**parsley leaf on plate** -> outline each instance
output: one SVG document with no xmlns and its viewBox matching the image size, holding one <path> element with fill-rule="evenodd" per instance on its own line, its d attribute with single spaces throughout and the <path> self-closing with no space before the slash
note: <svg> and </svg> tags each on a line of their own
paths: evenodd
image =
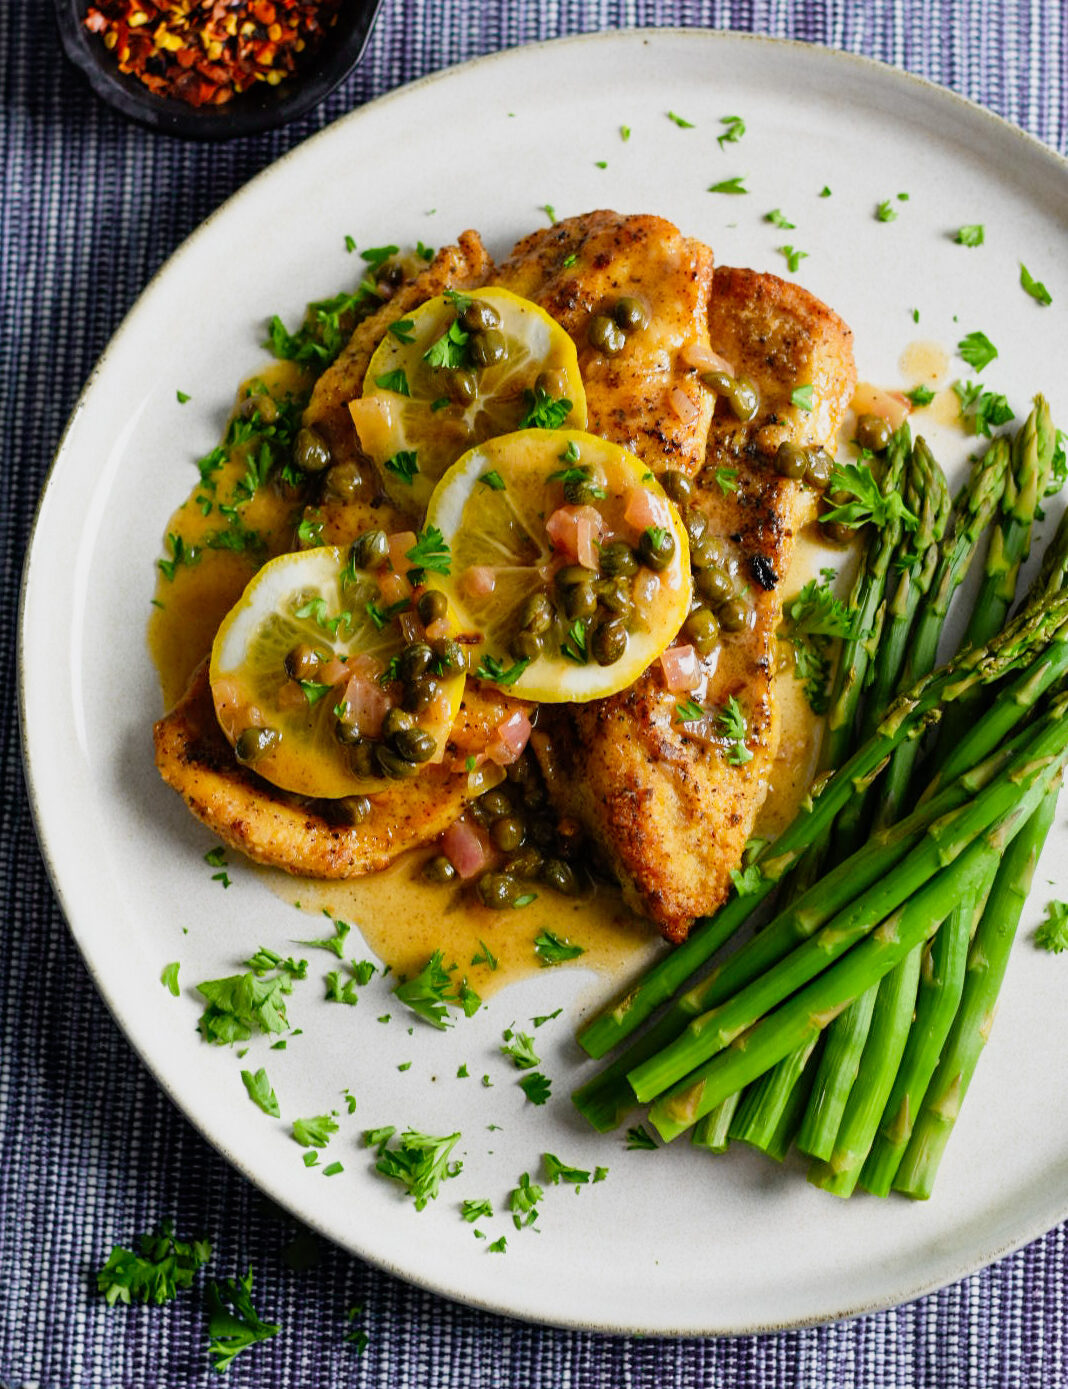
<svg viewBox="0 0 1068 1389">
<path fill-rule="evenodd" d="M 254 1074 L 248 1070 L 241 1070 L 241 1077 L 250 1098 L 263 1112 L 273 1117 L 281 1117 L 277 1098 L 264 1068 L 260 1068 Z"/>
<path fill-rule="evenodd" d="M 1037 946 L 1051 953 L 1060 953 L 1068 948 L 1068 903 L 1055 900 L 1046 904 L 1046 918 L 1036 929 L 1034 939 Z"/>
<path fill-rule="evenodd" d="M 566 938 L 546 929 L 535 938 L 534 945 L 535 951 L 543 966 L 553 966 L 578 957 L 585 953 L 585 948 L 575 944 Z"/>
<path fill-rule="evenodd" d="M 442 1182 L 456 1176 L 463 1169 L 460 1161 L 449 1161 L 450 1154 L 462 1135 L 458 1132 L 439 1137 L 409 1129 L 404 1132 L 394 1147 L 388 1147 L 394 1130 L 389 1130 L 386 1139 L 378 1141 L 384 1130 L 368 1131 L 364 1141 L 377 1149 L 376 1171 L 402 1184 L 414 1201 L 417 1210 L 423 1210 L 430 1200 L 437 1198 Z"/>
</svg>

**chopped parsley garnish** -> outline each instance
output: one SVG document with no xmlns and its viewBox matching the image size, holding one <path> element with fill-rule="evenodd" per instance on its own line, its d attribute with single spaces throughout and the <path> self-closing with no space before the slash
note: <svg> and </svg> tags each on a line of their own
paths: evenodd
<svg viewBox="0 0 1068 1389">
<path fill-rule="evenodd" d="M 928 405 L 934 400 L 935 391 L 921 384 L 909 391 L 905 393 L 907 399 L 916 407 L 922 407 Z"/>
<path fill-rule="evenodd" d="M 516 897 L 512 904 L 513 908 L 518 909 L 531 905 L 537 898 L 537 894 L 532 892 L 525 892 Z"/>
<path fill-rule="evenodd" d="M 343 958 L 345 949 L 344 942 L 351 929 L 349 924 L 339 919 L 335 920 L 330 917 L 329 913 L 324 911 L 324 913 L 334 926 L 335 935 L 328 938 L 305 940 L 300 940 L 296 942 L 313 948 L 319 948 L 331 951 L 339 960 Z"/>
<path fill-rule="evenodd" d="M 585 948 L 578 945 L 546 928 L 534 939 L 535 952 L 543 966 L 553 966 L 577 958 L 585 953 Z"/>
<path fill-rule="evenodd" d="M 523 394 L 525 410 L 516 428 L 520 430 L 530 428 L 555 429 L 561 428 L 571 412 L 574 404 L 567 398 L 553 399 L 541 384 L 535 383 L 534 389 L 526 388 Z"/>
<path fill-rule="evenodd" d="M 774 209 L 765 215 L 763 220 L 781 229 L 795 229 L 796 225 L 788 220 L 780 209 Z"/>
<path fill-rule="evenodd" d="M 576 264 L 577 260 L 577 254 L 573 252 L 567 255 L 561 263 L 561 268 L 566 269 L 570 268 Z"/>
<path fill-rule="evenodd" d="M 280 954 L 261 946 L 246 962 L 247 967 L 257 974 L 265 973 L 273 969 L 277 969 L 295 979 L 305 979 L 309 962 L 305 960 L 296 961 L 291 957 L 283 959 Z"/>
<path fill-rule="evenodd" d="M 993 360 L 998 357 L 998 351 L 986 334 L 979 330 L 966 335 L 957 345 L 958 354 L 973 370 L 980 372 Z"/>
<path fill-rule="evenodd" d="M 607 168 L 607 161 L 601 160 L 595 162 L 594 160 L 595 166 L 603 170 Z"/>
<path fill-rule="evenodd" d="M 344 610 L 334 617 L 327 617 L 328 605 L 325 599 L 319 596 L 310 598 L 294 607 L 294 617 L 303 620 L 310 618 L 324 631 L 336 636 L 339 627 L 343 625 L 351 629 L 353 622 L 352 611 Z"/>
<path fill-rule="evenodd" d="M 433 260 L 435 253 L 434 248 L 424 245 L 421 240 L 417 240 L 416 251 L 416 255 L 425 262 L 428 263 Z"/>
<path fill-rule="evenodd" d="M 353 1345 L 356 1354 L 362 1354 L 366 1349 L 369 1343 L 369 1338 L 367 1333 L 364 1329 L 350 1326 L 343 1336 L 344 1341 Z M 355 1305 L 346 1311 L 346 1320 L 351 1323 L 364 1312 L 362 1305 Z"/>
<path fill-rule="evenodd" d="M 378 271 L 392 257 L 398 254 L 399 247 L 395 245 L 386 245 L 381 247 L 369 248 L 361 253 L 361 258 L 367 263 L 372 271 Z"/>
<path fill-rule="evenodd" d="M 341 293 L 327 300 L 313 302 L 308 305 L 302 325 L 296 333 L 290 334 L 277 314 L 268 323 L 268 339 L 264 344 L 276 357 L 314 365 L 321 368 L 328 366 L 341 351 L 357 322 L 378 306 L 380 297 L 373 283 L 365 279 L 352 294 Z"/>
<path fill-rule="evenodd" d="M 676 723 L 686 723 L 699 721 L 705 717 L 705 711 L 701 705 L 692 698 L 676 703 Z"/>
<path fill-rule="evenodd" d="M 826 198 L 832 196 L 832 191 L 830 187 L 825 185 L 821 190 L 819 196 L 822 198 Z"/>
<path fill-rule="evenodd" d="M 518 1080 L 519 1085 L 530 1102 L 539 1106 L 546 1103 L 551 1093 L 551 1080 L 536 1070 Z"/>
<path fill-rule="evenodd" d="M 327 1165 L 323 1170 L 323 1176 L 330 1177 L 342 1173 L 344 1170 L 343 1164 L 339 1161 L 335 1161 Z"/>
<path fill-rule="evenodd" d="M 263 1322 L 250 1301 L 254 1275 L 250 1269 L 243 1278 L 225 1280 L 221 1283 L 212 1282 L 207 1286 L 205 1302 L 208 1313 L 209 1355 L 216 1371 L 225 1372 L 236 1356 L 254 1345 L 272 1338 L 281 1330 L 280 1325 Z"/>
<path fill-rule="evenodd" d="M 479 944 L 480 950 L 471 958 L 471 965 L 486 964 L 491 971 L 495 971 L 498 967 L 499 960 L 491 951 L 484 941 L 480 939 Z"/>
<path fill-rule="evenodd" d="M 811 413 L 813 406 L 813 386 L 810 382 L 793 389 L 790 396 L 791 404 L 797 408 Z"/>
<path fill-rule="evenodd" d="M 557 1008 L 554 1012 L 547 1015 L 543 1015 L 537 1016 L 531 1019 L 532 1023 L 535 1028 L 540 1028 L 544 1023 L 554 1020 L 562 1013 L 562 1008 Z"/>
<path fill-rule="evenodd" d="M 260 1068 L 254 1073 L 247 1070 L 241 1070 L 241 1078 L 252 1101 L 265 1113 L 273 1117 L 281 1117 L 277 1098 L 264 1068 Z"/>
<path fill-rule="evenodd" d="M 461 1218 L 468 1223 L 473 1223 L 481 1219 L 491 1219 L 494 1213 L 491 1201 L 485 1198 L 479 1199 L 465 1199 L 461 1206 Z"/>
<path fill-rule="evenodd" d="M 547 1180 L 554 1185 L 562 1183 L 578 1186 L 590 1183 L 591 1174 L 589 1170 L 581 1169 L 568 1165 L 551 1153 L 543 1152 L 542 1158 Z"/>
<path fill-rule="evenodd" d="M 556 225 L 557 221 L 556 211 L 553 205 L 546 203 L 539 208 L 546 213 L 546 214 L 551 225 Z"/>
<path fill-rule="evenodd" d="M 503 1035 L 505 1044 L 500 1047 L 501 1054 L 511 1058 L 517 1069 L 532 1069 L 540 1064 L 540 1059 L 534 1051 L 533 1038 L 526 1033 L 515 1033 L 510 1029 L 506 1029 Z"/>
<path fill-rule="evenodd" d="M 795 597 L 786 601 L 783 608 L 784 622 L 778 633 L 780 638 L 789 642 L 794 650 L 794 677 L 803 683 L 806 698 L 814 713 L 823 714 L 827 707 L 827 689 L 831 666 L 831 642 L 836 639 L 860 639 L 868 635 L 858 627 L 858 615 L 832 593 L 831 584 L 835 576 L 834 570 L 824 570 L 822 580 L 810 579 Z"/>
<path fill-rule="evenodd" d="M 419 568 L 448 576 L 450 572 L 451 558 L 449 547 L 439 529 L 433 525 L 429 525 L 418 533 L 416 544 L 406 552 L 406 558 Z"/>
<path fill-rule="evenodd" d="M 1012 421 L 1015 417 L 1004 394 L 984 391 L 979 383 L 958 381 L 951 386 L 959 401 L 959 412 L 961 419 L 971 424 L 974 434 L 991 438 L 991 429 Z"/>
<path fill-rule="evenodd" d="M 483 485 L 495 491 L 501 491 L 505 490 L 505 482 L 497 470 L 492 469 L 480 475 L 478 481 Z"/>
<path fill-rule="evenodd" d="M 328 1114 L 295 1120 L 292 1126 L 293 1137 L 299 1145 L 305 1148 L 323 1149 L 328 1145 L 333 1134 L 338 1131 L 338 1125 L 335 1119 Z"/>
<path fill-rule="evenodd" d="M 908 509 L 896 490 L 884 496 L 868 463 L 834 465 L 828 487 L 829 493 L 842 492 L 854 499 L 827 511 L 822 519 L 855 528 L 871 522 L 882 529 L 892 517 L 898 519 L 907 530 L 915 530 L 918 524 L 917 518 Z"/>
<path fill-rule="evenodd" d="M 628 141 L 631 135 L 631 128 L 623 124 L 620 128 L 620 136 L 622 141 L 624 142 Z"/>
<path fill-rule="evenodd" d="M 463 330 L 457 317 L 441 336 L 433 342 L 423 355 L 423 359 L 430 367 L 456 371 L 469 365 L 469 344 L 470 334 Z M 458 313 L 463 311 L 458 308 Z"/>
<path fill-rule="evenodd" d="M 411 605 L 410 598 L 403 598 L 383 609 L 372 600 L 368 600 L 364 606 L 365 613 L 371 620 L 377 630 L 381 631 L 399 614 L 408 610 Z M 337 717 L 343 717 L 339 713 Z"/>
<path fill-rule="evenodd" d="M 567 630 L 566 636 L 560 648 L 560 654 L 576 664 L 581 665 L 588 664 L 589 654 L 587 639 L 587 627 L 582 619 L 576 619 Z"/>
<path fill-rule="evenodd" d="M 521 1175 L 518 1185 L 509 1194 L 509 1208 L 512 1214 L 514 1226 L 518 1230 L 528 1227 L 536 1221 L 538 1214 L 536 1207 L 543 1197 L 543 1188 L 531 1182 L 529 1172 Z"/>
<path fill-rule="evenodd" d="M 388 331 L 403 344 L 409 344 L 414 341 L 414 334 L 412 330 L 414 326 L 414 320 L 402 318 L 389 325 Z"/>
<path fill-rule="evenodd" d="M 494 683 L 501 686 L 509 686 L 516 683 L 531 662 L 531 658 L 522 658 L 506 668 L 501 661 L 490 655 L 483 655 L 480 660 L 476 673 L 476 678 Z"/>
<path fill-rule="evenodd" d="M 462 1063 L 458 1068 L 456 1074 L 456 1078 L 470 1078 L 470 1073 L 466 1063 Z"/>
<path fill-rule="evenodd" d="M 886 200 L 878 204 L 875 213 L 875 219 L 880 222 L 884 223 L 891 222 L 897 219 L 898 213 L 893 207 L 890 201 Z"/>
<path fill-rule="evenodd" d="M 156 1233 L 138 1235 L 136 1252 L 119 1245 L 113 1246 L 104 1265 L 96 1274 L 97 1289 L 105 1295 L 108 1305 L 139 1303 L 161 1305 L 175 1298 L 179 1290 L 191 1288 L 195 1274 L 212 1258 L 212 1244 L 206 1240 L 184 1241 L 175 1237 L 173 1222 L 166 1218 L 160 1224 Z"/>
<path fill-rule="evenodd" d="M 717 137 L 717 143 L 721 149 L 728 143 L 736 143 L 746 134 L 746 126 L 744 120 L 737 116 L 727 116 L 720 119 L 721 123 L 725 128 L 722 134 Z"/>
<path fill-rule="evenodd" d="M 298 540 L 302 548 L 309 549 L 320 547 L 325 544 L 322 534 L 324 522 L 320 516 L 308 515 L 303 518 L 298 526 L 297 532 Z"/>
<path fill-rule="evenodd" d="M 178 977 L 181 962 L 175 961 L 165 965 L 161 971 L 160 980 L 161 984 L 168 989 L 173 996 L 177 997 L 180 993 Z"/>
<path fill-rule="evenodd" d="M 499 1239 L 488 1245 L 487 1252 L 496 1253 L 507 1253 L 507 1237 L 502 1235 Z"/>
<path fill-rule="evenodd" d="M 410 486 L 416 473 L 419 471 L 416 450 L 401 450 L 385 460 L 383 465 L 385 469 L 399 478 L 403 483 Z"/>
<path fill-rule="evenodd" d="M 325 1001 L 337 1002 L 352 1006 L 358 1003 L 357 985 L 355 978 L 350 978 L 343 981 L 340 971 L 329 971 L 325 978 L 326 990 Z"/>
<path fill-rule="evenodd" d="M 411 393 L 406 373 L 403 368 L 398 368 L 375 378 L 375 383 L 379 388 L 399 394 L 409 398 Z"/>
<path fill-rule="evenodd" d="M 199 1030 L 206 1041 L 220 1045 L 249 1040 L 255 1031 L 271 1034 L 281 1033 L 287 1026 L 284 995 L 293 987 L 282 975 L 263 980 L 251 972 L 203 982 L 195 987 L 208 1003 L 199 1021 Z"/>
<path fill-rule="evenodd" d="M 387 1146 L 395 1130 L 368 1131 L 364 1140 L 378 1151 L 375 1171 L 401 1183 L 412 1197 L 417 1210 L 423 1210 L 430 1199 L 437 1199 L 442 1181 L 455 1177 L 463 1169 L 460 1161 L 449 1161 L 450 1154 L 462 1135 L 457 1132 L 439 1138 L 410 1129 L 404 1132 L 394 1147 Z M 383 1133 L 387 1134 L 385 1140 L 378 1137 Z"/>
<path fill-rule="evenodd" d="M 182 536 L 168 531 L 165 543 L 170 559 L 157 559 L 157 566 L 166 579 L 173 581 L 175 573 L 178 567 L 184 565 L 191 565 L 197 562 L 200 556 L 199 551 L 195 546 L 187 546 Z"/>
<path fill-rule="evenodd" d="M 317 703 L 331 690 L 332 686 L 321 682 L 301 680 L 297 682 L 305 695 L 309 706 L 313 706 Z"/>
<path fill-rule="evenodd" d="M 695 128 L 694 124 L 672 111 L 667 111 L 667 116 L 677 127 L 684 129 L 690 129 Z"/>
<path fill-rule="evenodd" d="M 780 253 L 786 258 L 788 270 L 791 272 L 797 272 L 802 259 L 808 258 L 808 253 L 799 250 L 790 245 L 783 245 L 777 248 Z"/>
<path fill-rule="evenodd" d="M 732 493 L 738 490 L 737 478 L 739 469 L 727 467 L 718 467 L 715 472 L 715 480 L 724 495 Z"/>
<path fill-rule="evenodd" d="M 189 394 L 179 389 L 176 392 L 176 399 L 179 404 L 185 404 L 192 398 Z"/>
<path fill-rule="evenodd" d="M 643 1124 L 628 1129 L 626 1137 L 626 1150 L 656 1150 L 659 1145 Z"/>
<path fill-rule="evenodd" d="M 203 855 L 204 861 L 211 866 L 216 868 L 226 866 L 227 860 L 225 856 L 226 851 L 222 844 L 214 847 Z"/>
<path fill-rule="evenodd" d="M 759 889 L 765 880 L 758 865 L 754 863 L 747 866 L 741 871 L 734 869 L 730 870 L 730 878 L 738 897 L 743 897 L 751 895 Z"/>
<path fill-rule="evenodd" d="M 956 243 L 968 247 L 977 247 L 984 244 L 985 236 L 984 224 L 971 224 L 960 227 L 953 238 Z"/>
<path fill-rule="evenodd" d="M 592 1180 L 594 1184 L 604 1181 L 609 1174 L 609 1169 L 603 1166 L 599 1166 L 595 1168 Z"/>
<path fill-rule="evenodd" d="M 1038 947 L 1051 953 L 1060 953 L 1068 948 L 1068 903 L 1055 900 L 1048 903 L 1046 907 L 1046 918 L 1036 929 L 1034 940 Z"/>
<path fill-rule="evenodd" d="M 362 961 L 350 961 L 356 983 L 360 986 L 366 985 L 377 971 L 377 967 L 372 962 L 366 960 Z"/>
<path fill-rule="evenodd" d="M 1020 266 L 1020 285 L 1028 295 L 1037 301 L 1041 306 L 1049 306 L 1052 302 L 1052 297 L 1046 286 L 1041 282 L 1034 279 L 1025 265 L 1021 261 Z"/>
<path fill-rule="evenodd" d="M 607 490 L 603 484 L 597 480 L 594 470 L 588 466 L 577 465 L 557 470 L 548 476 L 548 481 L 560 481 L 565 484 L 572 483 L 580 483 L 585 484 L 584 491 L 586 496 L 592 499 L 604 499 L 607 495 Z M 573 442 L 568 449 L 574 447 Z"/>
<path fill-rule="evenodd" d="M 449 1006 L 460 1007 L 469 1018 L 481 1007 L 481 999 L 464 978 L 457 986 L 443 963 L 443 952 L 439 950 L 433 953 L 420 973 L 396 986 L 394 993 L 398 1000 L 437 1029 L 444 1030 L 452 1024 L 447 1011 Z"/>
<path fill-rule="evenodd" d="M 356 1098 L 347 1087 L 342 1092 L 346 1101 L 347 1113 L 352 1115 L 355 1111 L 357 1106 L 357 1102 Z"/>
<path fill-rule="evenodd" d="M 746 745 L 746 738 L 748 734 L 748 723 L 744 711 L 735 696 L 730 695 L 716 718 L 717 729 L 729 744 L 726 759 L 729 764 L 737 766 L 743 765 L 752 759 L 753 754 Z"/>
<path fill-rule="evenodd" d="M 711 193 L 731 195 L 742 195 L 747 194 L 749 190 L 744 185 L 744 176 L 735 176 L 710 186 L 707 191 Z"/>
</svg>

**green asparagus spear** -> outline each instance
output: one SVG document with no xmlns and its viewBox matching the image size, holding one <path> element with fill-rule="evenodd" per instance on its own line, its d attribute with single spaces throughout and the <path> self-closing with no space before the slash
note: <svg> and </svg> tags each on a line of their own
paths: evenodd
<svg viewBox="0 0 1068 1389">
<path fill-rule="evenodd" d="M 736 1094 L 727 1098 L 713 1112 L 707 1115 L 693 1128 L 692 1143 L 713 1153 L 722 1153 L 726 1151 L 731 1141 L 731 1126 L 741 1095 Z"/>
<path fill-rule="evenodd" d="M 815 1159 L 828 1158 L 832 1153 L 843 1114 L 857 1078 L 870 1029 L 879 987 L 874 986 L 850 1003 L 827 1027 L 825 1044 L 808 1103 L 795 1141 L 799 1152 Z"/>
<path fill-rule="evenodd" d="M 968 967 L 961 1005 L 937 1069 L 926 1094 L 903 1159 L 893 1183 L 894 1189 L 921 1200 L 929 1197 L 947 1143 L 993 1023 L 994 1012 L 1019 920 L 1028 894 L 1037 861 L 1056 810 L 1059 781 L 1055 783 L 1002 859 L 969 954 Z"/>
<path fill-rule="evenodd" d="M 781 1130 L 782 1120 L 789 1110 L 798 1086 L 814 1053 L 820 1038 L 815 1038 L 781 1061 L 747 1088 L 730 1131 L 730 1138 L 746 1142 L 766 1152 L 772 1148 Z"/>
<path fill-rule="evenodd" d="M 1041 655 L 1047 647 L 1068 662 L 1068 599 L 1060 597 L 1041 607 L 1025 610 L 986 647 L 963 652 L 948 666 L 924 678 L 910 692 L 895 702 L 874 736 L 838 771 L 783 833 L 760 862 L 762 878 L 750 895 L 733 898 L 714 916 L 699 921 L 684 944 L 653 967 L 625 997 L 595 1018 L 578 1036 L 587 1054 L 599 1058 L 630 1035 L 734 934 L 816 839 L 824 834 L 847 801 L 872 778 L 898 745 L 918 736 L 940 716 L 944 702 L 959 697 L 975 685 L 989 685 Z"/>
<path fill-rule="evenodd" d="M 1067 754 L 1063 748 L 1060 756 L 1047 761 L 1042 769 L 1031 775 L 1012 809 L 969 845 L 959 858 L 941 871 L 856 946 L 754 1026 L 735 1045 L 700 1065 L 654 1103 L 648 1116 L 665 1141 L 671 1141 L 722 1102 L 821 1031 L 834 1016 L 936 930 L 956 900 L 965 893 L 979 890 L 992 864 L 999 862 L 1010 844 L 1061 777 Z"/>
</svg>

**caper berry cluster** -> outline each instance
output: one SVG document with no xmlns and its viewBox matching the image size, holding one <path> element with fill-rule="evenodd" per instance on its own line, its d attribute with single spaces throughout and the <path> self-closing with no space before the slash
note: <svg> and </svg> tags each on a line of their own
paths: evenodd
<svg viewBox="0 0 1068 1389">
<path fill-rule="evenodd" d="M 704 384 L 725 400 L 732 413 L 739 421 L 746 423 L 755 418 L 759 405 L 759 396 L 756 386 L 745 377 L 732 377 L 724 372 L 709 372 L 701 374 Z"/>
<path fill-rule="evenodd" d="M 585 880 L 576 866 L 577 843 L 561 838 L 541 774 L 533 757 L 526 752 L 506 769 L 506 781 L 469 803 L 467 813 L 488 832 L 499 862 L 480 875 L 474 886 L 484 906 L 497 909 L 513 907 L 535 882 L 572 897 L 582 892 Z M 446 856 L 440 853 L 427 860 L 422 873 L 430 882 L 447 883 L 456 880 L 456 870 Z"/>
<path fill-rule="evenodd" d="M 828 485 L 834 464 L 829 454 L 822 448 L 801 446 L 784 440 L 779 446 L 774 459 L 775 470 L 781 476 L 790 480 L 803 482 L 821 493 Z"/>
<path fill-rule="evenodd" d="M 719 643 L 722 633 L 737 633 L 751 625 L 754 609 L 740 577 L 738 562 L 726 540 L 709 533 L 707 516 L 693 504 L 695 489 L 693 482 L 682 472 L 668 470 L 660 475 L 661 485 L 677 506 L 689 539 L 693 594 L 691 609 L 682 631 L 701 657 L 709 655 Z"/>
<path fill-rule="evenodd" d="M 611 357 L 618 355 L 624 350 L 628 335 L 645 329 L 650 321 L 649 309 L 641 299 L 634 296 L 621 296 L 609 311 L 593 315 L 589 322 L 587 333 L 590 344 L 605 355 Z"/>
</svg>

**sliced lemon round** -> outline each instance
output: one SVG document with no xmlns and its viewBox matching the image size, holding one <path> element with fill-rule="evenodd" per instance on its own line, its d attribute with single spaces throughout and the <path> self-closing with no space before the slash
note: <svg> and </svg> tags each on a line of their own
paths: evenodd
<svg viewBox="0 0 1068 1389">
<path fill-rule="evenodd" d="M 586 402 L 573 341 L 563 328 L 537 305 L 501 288 L 485 288 L 463 293 L 449 292 L 426 302 L 390 328 L 369 362 L 361 398 L 349 406 L 362 448 L 380 470 L 385 489 L 396 503 L 421 515 L 437 480 L 462 453 L 483 440 L 533 424 L 582 429 L 586 423 Z"/>
<path fill-rule="evenodd" d="M 467 452 L 444 475 L 431 497 L 426 524 L 440 530 L 451 552 L 450 574 L 429 576 L 429 582 L 443 588 L 470 638 L 480 638 L 471 658 L 471 671 L 524 697 L 545 702 L 584 701 L 606 696 L 630 685 L 673 640 L 687 616 L 691 599 L 688 538 L 675 507 L 643 464 L 625 449 L 584 432 L 534 429 L 496 437 Z"/>
<path fill-rule="evenodd" d="M 465 661 L 451 635 L 458 630 L 454 614 L 436 597 L 437 615 L 426 628 L 417 613 L 420 590 L 413 590 L 400 560 L 397 571 L 384 554 L 381 569 L 359 569 L 343 549 L 326 547 L 280 556 L 261 568 L 221 624 L 212 649 L 209 678 L 218 719 L 240 762 L 281 788 L 311 797 L 334 798 L 382 791 L 387 778 L 407 776 L 440 761 L 463 695 Z M 391 547 L 399 556 L 416 536 L 393 536 Z"/>
</svg>

